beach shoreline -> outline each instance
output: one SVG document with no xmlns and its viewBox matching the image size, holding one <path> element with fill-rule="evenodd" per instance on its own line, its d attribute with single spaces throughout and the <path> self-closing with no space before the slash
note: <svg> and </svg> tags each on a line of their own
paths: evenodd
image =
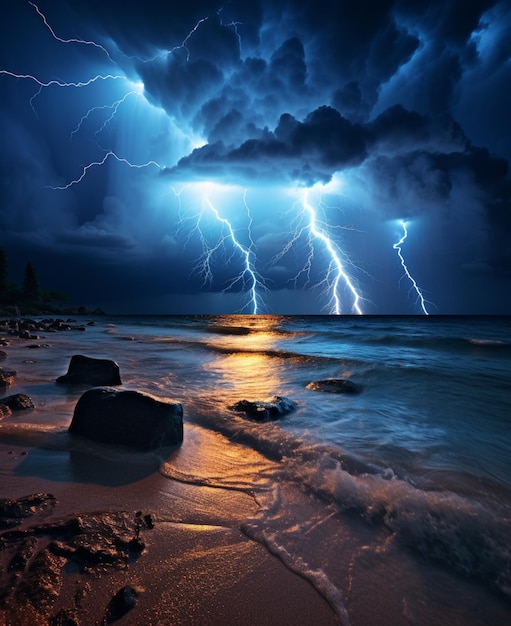
<svg viewBox="0 0 511 626">
<path fill-rule="evenodd" d="M 247 624 L 315 624 L 328 626 L 340 623 L 330 605 L 307 580 L 292 572 L 261 544 L 248 538 L 240 529 L 243 520 L 256 512 L 257 505 L 253 497 L 245 493 L 198 485 L 180 483 L 159 474 L 160 458 L 150 454 L 120 453 L 121 458 L 108 459 L 108 447 L 85 442 L 81 450 L 56 449 L 52 445 L 30 446 L 16 440 L 16 415 L 10 415 L 2 425 L 13 425 L 11 441 L 0 442 L 0 499 L 5 504 L 35 494 L 47 494 L 54 498 L 51 506 L 33 506 L 25 518 L 3 520 L 0 555 L 0 570 L 4 572 L 0 599 L 0 623 L 15 626 L 55 623 L 65 618 L 76 625 L 108 623 L 108 606 L 117 592 L 127 585 L 137 591 L 134 606 L 120 619 L 122 624 Z M 142 552 L 114 564 L 106 562 L 79 564 L 70 556 L 60 559 L 54 572 L 49 571 L 33 601 L 22 592 L 37 555 L 52 554 L 48 544 L 67 541 L 53 527 L 90 516 L 119 515 L 135 520 L 138 511 L 151 517 L 154 527 L 141 530 L 140 535 L 145 547 Z M 22 571 L 15 563 L 27 542 L 34 544 Z M 19 353 L 29 340 L 10 338 L 12 352 Z M 16 393 L 15 383 L 2 391 L 1 397 Z M 24 372 L 18 368 L 17 376 L 23 378 Z"/>
<path fill-rule="evenodd" d="M 240 530 L 241 522 L 257 508 L 253 498 L 246 494 L 227 492 L 224 498 L 221 489 L 179 483 L 161 475 L 158 471 L 148 472 L 143 479 L 133 480 L 133 471 L 129 467 L 123 480 L 123 467 L 117 467 L 116 486 L 55 480 L 32 475 L 22 466 L 31 460 L 35 468 L 42 463 L 48 452 L 1 443 L 0 448 L 1 498 L 14 500 L 33 494 L 52 494 L 56 505 L 35 512 L 11 529 L 2 531 L 4 538 L 11 531 L 22 531 L 23 537 L 11 543 L 4 541 L 0 556 L 0 569 L 8 574 L 17 547 L 31 538 L 37 545 L 30 561 L 47 548 L 50 541 L 66 542 L 66 538 L 57 536 L 50 526 L 104 514 L 127 516 L 128 526 L 140 511 L 154 521 L 154 527 L 141 529 L 140 536 L 146 548 L 120 564 L 98 563 L 93 566 L 89 563 L 82 573 L 73 558 L 64 559 L 59 565 L 60 575 L 54 578 L 46 594 L 50 599 L 32 605 L 19 591 L 24 576 L 17 577 L 15 588 L 0 603 L 0 623 L 17 625 L 46 623 L 63 611 L 78 624 L 104 624 L 109 602 L 122 587 L 129 585 L 138 591 L 136 605 L 121 619 L 123 624 L 219 624 L 237 623 L 249 626 L 263 624 L 315 624 L 327 626 L 340 623 L 331 607 L 310 583 L 287 568 L 261 544 L 250 539 Z M 95 535 L 94 540 L 101 547 L 102 540 Z M 103 463 L 111 471 L 112 463 Z M 30 569 L 30 562 L 25 569 L 25 576 Z"/>
<path fill-rule="evenodd" d="M 0 499 L 17 501 L 32 494 L 50 494 L 27 515 L 0 532 L 0 624 L 113 624 L 110 605 L 123 588 L 131 605 L 117 621 L 123 624 L 194 624 L 198 626 L 235 623 L 247 626 L 313 625 L 391 626 L 451 624 L 476 626 L 508 624 L 510 605 L 477 579 L 460 577 L 436 562 L 418 557 L 379 516 L 378 507 L 404 502 L 406 514 L 423 513 L 428 494 L 385 476 L 354 466 L 350 474 L 328 450 L 295 438 L 275 424 L 252 424 L 207 401 L 216 378 L 203 379 L 211 370 L 199 370 L 200 393 L 186 395 L 189 369 L 179 370 L 178 354 L 170 352 L 171 376 L 165 373 L 169 344 L 129 333 L 105 320 L 98 328 L 47 335 L 34 339 L 12 338 L 1 366 L 18 372 L 12 385 L 1 392 L 0 398 L 23 391 L 34 395 L 35 409 L 6 416 L 0 421 Z M 140 452 L 81 439 L 66 432 L 82 388 L 62 389 L 54 380 L 65 372 L 71 356 L 80 353 L 120 360 L 124 386 L 174 395 L 184 406 L 184 440 L 181 446 Z M 23 591 L 38 553 L 45 555 L 49 571 L 42 597 L 34 606 Z M 228 360 L 228 385 L 237 374 L 230 364 L 235 351 L 209 356 L 214 377 Z M 374 518 L 344 501 L 361 496 L 374 506 Z M 134 355 L 143 355 L 149 364 L 164 362 L 154 377 Z M 253 379 L 254 358 L 251 353 L 246 375 Z M 342 490 L 336 500 L 337 479 Z M 36 341 L 40 348 L 26 350 Z"/>
</svg>

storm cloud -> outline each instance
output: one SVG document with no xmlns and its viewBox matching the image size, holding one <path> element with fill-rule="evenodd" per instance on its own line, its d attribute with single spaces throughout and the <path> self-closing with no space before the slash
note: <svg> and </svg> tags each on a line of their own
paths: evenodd
<svg viewBox="0 0 511 626">
<path fill-rule="evenodd" d="M 437 295 L 440 311 L 472 311 L 478 275 L 496 279 L 488 310 L 493 310 L 511 273 L 510 90 L 511 79 L 510 8 L 508 0 L 413 0 L 318 0 L 309 3 L 296 0 L 206 0 L 164 4 L 157 0 L 83 0 L 76 2 L 42 0 L 36 4 L 16 2 L 0 29 L 0 76 L 3 92 L 0 114 L 0 244 L 16 258 L 57 259 L 43 271 L 52 276 L 64 257 L 80 276 L 86 276 L 86 255 L 94 256 L 94 268 L 105 262 L 121 289 L 143 275 L 144 292 L 150 293 L 149 275 L 156 290 L 182 293 L 207 288 L 218 294 L 229 281 L 220 262 L 218 280 L 206 286 L 192 271 L 203 251 L 200 239 L 178 237 L 201 203 L 190 198 L 191 209 L 186 209 L 183 186 L 209 182 L 251 190 L 276 188 L 303 190 L 342 180 L 342 204 L 354 208 L 353 215 L 326 211 L 333 229 L 348 223 L 368 236 L 351 244 L 350 255 L 362 269 L 359 280 L 393 263 L 389 220 L 408 218 L 422 222 L 424 235 L 416 246 L 417 266 L 425 268 L 422 280 L 444 294 L 448 280 L 461 286 L 457 301 Z M 282 241 L 288 207 L 282 207 L 273 221 L 253 207 L 253 243 L 261 245 L 259 273 L 271 273 L 274 288 L 290 287 L 284 280 L 294 275 L 291 253 L 272 266 L 270 262 L 280 252 L 266 243 Z M 103 168 L 90 167 L 83 181 L 62 192 L 51 191 L 77 179 L 88 163 L 99 162 L 110 149 L 135 165 L 158 164 L 139 171 L 110 159 Z M 171 263 L 176 256 L 182 258 L 182 272 L 156 279 L 158 259 Z M 47 81 L 86 81 L 96 75 L 103 77 L 86 88 L 42 87 Z M 240 220 L 245 209 L 242 199 L 233 215 Z M 373 286 L 387 280 L 376 275 Z"/>
</svg>

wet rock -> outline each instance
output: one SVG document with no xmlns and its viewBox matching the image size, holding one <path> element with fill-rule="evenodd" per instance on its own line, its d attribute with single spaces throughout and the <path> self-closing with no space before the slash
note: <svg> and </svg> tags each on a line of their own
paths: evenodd
<svg viewBox="0 0 511 626">
<path fill-rule="evenodd" d="M 362 390 L 360 386 L 347 379 L 324 379 L 326 380 L 313 381 L 306 385 L 306 388 L 316 391 L 341 394 L 339 393 L 348 393 L 353 394 L 358 393 Z"/>
<path fill-rule="evenodd" d="M 29 536 L 22 539 L 16 552 L 11 559 L 8 566 L 8 570 L 14 573 L 22 571 L 26 568 L 30 559 L 31 559 L 35 552 L 37 544 L 37 540 L 34 536 Z"/>
<path fill-rule="evenodd" d="M 105 620 L 107 624 L 117 621 L 135 606 L 138 596 L 138 592 L 133 587 L 126 585 L 115 594 L 108 605 Z"/>
<path fill-rule="evenodd" d="M 4 370 L 0 367 L 0 389 L 10 387 L 14 382 L 14 380 L 17 373 L 16 371 L 8 370 Z"/>
<path fill-rule="evenodd" d="M 41 321 L 37 321 L 30 319 L 12 319 L 0 322 L 0 330 L 3 330 L 14 336 L 24 339 L 39 339 L 38 335 L 33 333 L 42 332 L 46 332 L 69 331 L 74 330 L 85 331 L 85 325 L 75 325 L 61 319 L 45 319 Z"/>
<path fill-rule="evenodd" d="M 135 391 L 119 391 L 109 388 L 95 388 L 84 393 L 80 398 L 75 408 L 72 421 L 68 431 L 102 443 L 124 445 L 139 450 L 147 450 L 183 443 L 183 412 L 181 404 L 161 400 L 150 395 Z"/>
<path fill-rule="evenodd" d="M 287 398 L 278 396 L 275 396 L 265 401 L 257 401 L 241 400 L 228 408 L 239 413 L 244 413 L 247 418 L 257 421 L 264 421 L 275 420 L 294 410 L 297 406 L 295 402 Z"/>
<path fill-rule="evenodd" d="M 34 409 L 35 407 L 30 397 L 24 394 L 14 394 L 0 399 L 0 411 L 2 406 L 6 406 L 12 411 L 20 411 L 25 410 Z"/>
<path fill-rule="evenodd" d="M 0 499 L 0 511 L 11 517 L 34 517 L 29 527 L 26 522 L 19 528 L 0 531 L 0 622 L 8 624 L 45 624 L 71 626 L 91 622 L 83 598 L 92 598 L 92 583 L 104 584 L 101 580 L 106 573 L 116 570 L 127 574 L 131 563 L 137 559 L 145 547 L 140 535 L 155 524 L 152 514 L 112 511 L 66 517 L 49 523 L 44 508 L 49 494 L 33 494 L 16 500 Z M 109 623 L 119 619 L 135 606 L 138 593 L 135 588 L 128 585 L 114 595 L 100 623 Z M 74 572 L 75 581 L 74 596 L 69 593 L 69 579 L 65 572 Z M 23 620 L 17 619 L 23 614 Z"/>
<path fill-rule="evenodd" d="M 30 564 L 18 587 L 15 596 L 16 594 L 18 604 L 29 603 L 40 613 L 47 613 L 52 606 L 59 595 L 62 580 L 61 573 L 61 569 L 65 562 L 63 558 L 54 555 L 47 549 L 42 549 L 35 557 Z"/>
<path fill-rule="evenodd" d="M 94 386 L 103 385 L 120 385 L 121 381 L 118 364 L 112 360 L 106 359 L 100 359 L 79 355 L 74 355 L 71 360 L 66 374 L 57 378 L 56 382 L 60 384 L 86 384 Z"/>
<path fill-rule="evenodd" d="M 8 357 L 8 353 L 6 351 L 2 350 L 0 350 L 0 359 L 6 359 Z M 0 345 L 2 345 L 1 343 Z"/>
<path fill-rule="evenodd" d="M 53 495 L 46 493 L 36 493 L 13 500 L 11 499 L 0 499 L 0 529 L 5 528 L 10 528 L 18 525 L 25 518 L 29 517 L 35 513 L 40 512 L 50 507 L 54 507 L 56 503 L 56 499 Z"/>
</svg>

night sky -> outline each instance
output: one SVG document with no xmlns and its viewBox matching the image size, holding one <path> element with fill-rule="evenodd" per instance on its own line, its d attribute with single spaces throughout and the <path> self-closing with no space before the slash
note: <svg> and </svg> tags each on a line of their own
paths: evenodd
<svg viewBox="0 0 511 626">
<path fill-rule="evenodd" d="M 126 313 L 267 313 L 466 314 L 511 314 L 511 1 L 484 0 L 188 0 L 184 1 L 140 0 L 8 0 L 2 3 L 0 32 L 0 246 L 6 251 L 10 281 L 20 283 L 28 260 L 35 266 L 42 287 L 67 293 L 70 303 Z M 400 251 L 410 274 L 401 266 Z"/>
</svg>

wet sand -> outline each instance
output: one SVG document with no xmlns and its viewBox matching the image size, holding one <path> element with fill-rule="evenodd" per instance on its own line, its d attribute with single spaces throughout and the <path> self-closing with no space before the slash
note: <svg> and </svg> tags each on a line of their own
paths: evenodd
<svg viewBox="0 0 511 626">
<path fill-rule="evenodd" d="M 23 574 L 0 604 L 0 623 L 16 625 L 47 623 L 49 619 L 65 615 L 79 624 L 107 624 L 107 607 L 118 590 L 129 584 L 137 593 L 135 606 L 116 622 L 124 624 L 224 625 L 234 623 L 252 625 L 316 624 L 325 626 L 340 623 L 329 605 L 307 581 L 290 571 L 261 545 L 245 536 L 240 529 L 241 522 L 256 512 L 257 504 L 249 493 L 184 483 L 164 477 L 156 470 L 154 457 L 147 455 L 131 466 L 82 453 L 72 455 L 68 452 L 0 444 L 0 497 L 14 499 L 34 493 L 50 493 L 57 502 L 22 520 L 15 530 L 27 530 L 27 536 L 35 537 L 36 547 L 24 571 L 28 571 L 37 554 L 45 549 L 54 537 L 34 529 L 97 513 L 126 513 L 128 521 L 134 519 L 138 511 L 151 516 L 155 527 L 140 529 L 140 538 L 145 546 L 143 551 L 119 565 L 100 563 L 82 572 L 73 559 L 63 558 L 57 563 L 61 575 L 47 581 L 49 601 L 34 605 L 16 591 L 22 583 Z M 4 590 L 14 549 L 0 549 L 0 564 L 3 575 L 2 585 Z M 70 481 L 65 470 L 66 463 L 73 463 L 76 480 Z M 58 478 L 59 466 L 65 481 Z"/>
</svg>

